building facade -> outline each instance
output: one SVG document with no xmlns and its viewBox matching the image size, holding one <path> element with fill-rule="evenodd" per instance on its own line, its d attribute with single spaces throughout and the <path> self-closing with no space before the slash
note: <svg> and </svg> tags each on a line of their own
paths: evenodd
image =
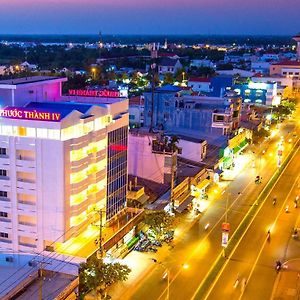
<svg viewBox="0 0 300 300">
<path fill-rule="evenodd" d="M 126 204 L 127 174 L 127 150 L 128 104 L 127 99 L 117 99 L 93 98 L 96 104 L 61 101 L 63 97 L 52 98 L 45 101 L 43 92 L 34 101 L 24 104 L 29 86 L 19 80 L 11 90 L 12 83 L 0 82 L 0 96 L 7 106 L 0 110 L 0 174 L 0 244 L 1 251 L 35 253 L 51 247 L 55 250 L 55 244 L 64 242 L 78 235 L 99 218 L 98 210 L 102 210 L 105 223 L 110 220 L 123 210 Z M 56 90 L 57 82 L 52 83 L 52 79 L 42 79 L 31 79 L 30 85 L 36 86 L 39 91 L 51 90 L 51 83 Z M 20 93 L 12 97 L 12 91 L 23 90 L 24 96 Z M 8 84 L 7 91 L 11 98 L 2 97 Z M 87 100 L 83 97 L 83 102 Z"/>
</svg>

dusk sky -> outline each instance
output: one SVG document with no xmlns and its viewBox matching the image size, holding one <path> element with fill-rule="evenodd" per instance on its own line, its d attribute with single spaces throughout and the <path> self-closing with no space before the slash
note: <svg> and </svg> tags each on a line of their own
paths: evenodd
<svg viewBox="0 0 300 300">
<path fill-rule="evenodd" d="M 105 34 L 270 34 L 291 35 L 300 31 L 300 0 L 0 0 L 1 7 L 0 14 L 0 33 L 5 34 L 38 34 L 55 33 L 53 34 L 70 33 L 80 34 L 87 33 L 95 34 L 100 30 Z"/>
</svg>

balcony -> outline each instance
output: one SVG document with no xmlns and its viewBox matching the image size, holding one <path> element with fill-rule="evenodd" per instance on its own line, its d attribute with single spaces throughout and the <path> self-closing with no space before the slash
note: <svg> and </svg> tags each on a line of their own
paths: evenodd
<svg viewBox="0 0 300 300">
<path fill-rule="evenodd" d="M 19 222 L 18 226 L 18 230 L 20 233 L 21 231 L 23 235 L 25 234 L 31 236 L 33 235 L 31 234 L 37 234 L 37 228 L 36 224 L 24 222 Z"/>
<path fill-rule="evenodd" d="M 0 221 L 0 231 L 3 232 L 10 232 L 8 231 L 12 230 L 12 224 L 11 219 L 7 218 L 1 218 Z"/>
<path fill-rule="evenodd" d="M 35 202 L 23 201 L 19 200 L 18 203 L 18 208 L 19 212 L 25 212 L 27 214 L 35 214 L 36 212 L 36 204 Z"/>
<path fill-rule="evenodd" d="M 24 179 L 18 178 L 17 181 L 17 189 L 28 190 L 35 190 L 36 186 L 35 182 L 32 180 L 28 179 Z"/>
<path fill-rule="evenodd" d="M 37 246 L 33 244 L 23 243 L 20 242 L 19 245 L 19 251 L 21 252 L 30 253 L 34 252 L 37 248 Z"/>
<path fill-rule="evenodd" d="M 32 169 L 35 169 L 35 160 L 31 158 L 26 159 L 26 157 L 22 157 L 22 159 L 17 159 L 16 162 L 17 171 L 27 171 L 32 172 Z"/>
<path fill-rule="evenodd" d="M 0 155 L 0 166 L 9 166 L 9 156 L 7 155 Z"/>
</svg>

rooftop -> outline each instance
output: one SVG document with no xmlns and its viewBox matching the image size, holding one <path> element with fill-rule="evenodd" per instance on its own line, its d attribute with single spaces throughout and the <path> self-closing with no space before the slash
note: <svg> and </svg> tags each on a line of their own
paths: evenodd
<svg viewBox="0 0 300 300">
<path fill-rule="evenodd" d="M 192 77 L 187 81 L 192 82 L 205 82 L 210 83 L 211 81 L 211 79 L 210 78 L 200 77 Z"/>
<path fill-rule="evenodd" d="M 57 77 L 49 76 L 34 76 L 30 77 L 25 77 L 12 79 L 0 80 L 0 85 L 19 85 L 31 83 L 41 82 L 53 80 L 59 80 L 66 81 L 66 78 Z"/>
<path fill-rule="evenodd" d="M 271 64 L 274 65 L 290 66 L 298 66 L 299 68 L 300 64 L 300 61 L 299 61 L 285 60 L 287 61 L 282 61 L 275 63 Z"/>
<path fill-rule="evenodd" d="M 163 58 L 159 64 L 159 65 L 163 66 L 167 66 L 174 67 L 176 64 L 178 60 L 171 58 Z"/>
<path fill-rule="evenodd" d="M 63 102 L 30 102 L 25 106 L 26 108 L 35 109 L 44 109 L 50 112 L 58 112 L 61 114 L 61 118 L 65 117 L 73 111 L 75 110 L 80 112 L 84 114 L 88 112 L 88 110 L 94 105 L 90 104 L 87 104 Z"/>
</svg>

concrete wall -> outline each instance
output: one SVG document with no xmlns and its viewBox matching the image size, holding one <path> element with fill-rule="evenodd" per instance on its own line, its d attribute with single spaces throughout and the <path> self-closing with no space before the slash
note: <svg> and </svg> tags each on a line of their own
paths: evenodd
<svg viewBox="0 0 300 300">
<path fill-rule="evenodd" d="M 206 154 L 206 148 L 207 144 L 205 140 L 203 143 L 198 142 L 200 143 L 184 140 L 185 139 L 180 139 L 178 145 L 178 146 L 182 148 L 182 154 L 178 154 L 178 156 L 197 162 L 199 162 L 203 160 L 205 158 Z"/>
<path fill-rule="evenodd" d="M 152 142 L 153 138 L 148 135 L 136 135 L 129 133 L 128 144 L 128 174 L 139 177 L 154 181 L 160 183 L 164 183 L 164 172 L 165 156 L 162 154 L 156 154 L 152 153 Z"/>
</svg>

